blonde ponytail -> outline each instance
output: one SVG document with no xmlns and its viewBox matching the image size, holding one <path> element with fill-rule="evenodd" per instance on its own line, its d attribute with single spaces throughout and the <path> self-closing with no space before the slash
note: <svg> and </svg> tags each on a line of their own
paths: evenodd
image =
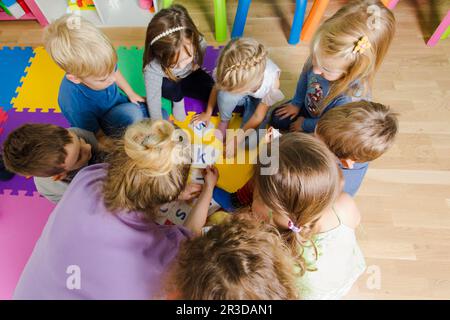
<svg viewBox="0 0 450 320">
<path fill-rule="evenodd" d="M 263 45 L 251 38 L 241 38 L 231 40 L 222 51 L 220 55 L 216 71 L 216 85 L 219 90 L 232 91 L 244 91 L 253 89 L 261 85 L 264 75 L 264 71 L 266 66 L 267 52 Z"/>
<path fill-rule="evenodd" d="M 109 210 L 114 211 L 126 209 L 146 212 L 152 219 L 156 208 L 165 203 L 175 200 L 181 192 L 186 184 L 190 164 L 190 146 L 179 139 L 178 133 L 170 122 L 162 120 L 144 120 L 129 127 L 126 131 L 123 139 L 109 159 L 109 168 L 103 191 L 106 206 Z"/>
</svg>

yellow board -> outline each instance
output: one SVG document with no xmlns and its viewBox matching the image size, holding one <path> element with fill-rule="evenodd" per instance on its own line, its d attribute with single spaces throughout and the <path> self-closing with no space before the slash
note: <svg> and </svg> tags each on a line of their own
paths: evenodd
<svg viewBox="0 0 450 320">
<path fill-rule="evenodd" d="M 249 163 L 244 164 L 228 163 L 226 162 L 233 159 L 223 160 L 223 157 L 220 163 L 216 163 L 216 167 L 218 168 L 219 174 L 218 186 L 229 192 L 234 192 L 245 184 L 250 178 L 252 174 L 253 165 Z M 222 154 L 222 143 L 211 134 L 204 136 L 203 145 L 211 145 Z M 175 124 L 181 128 L 185 129 L 189 134 L 192 140 L 194 135 L 193 131 L 189 126 L 190 121 L 195 112 L 189 112 L 188 116 L 184 122 L 174 121 Z M 233 114 L 233 118 L 230 122 L 230 129 L 238 129 L 243 119 L 237 114 Z M 220 119 L 216 116 L 211 118 L 211 123 L 213 123 L 216 129 Z M 248 151 L 246 151 L 246 158 L 249 159 Z"/>
<path fill-rule="evenodd" d="M 64 75 L 64 71 L 55 64 L 43 47 L 37 47 L 35 50 L 35 55 L 31 60 L 31 65 L 25 70 L 26 76 L 22 78 L 22 84 L 16 91 L 18 96 L 12 99 L 13 108 L 17 111 L 22 111 L 27 108 L 29 112 L 34 112 L 38 109 L 42 112 L 47 112 L 51 109 L 55 110 L 55 112 L 61 112 L 57 100 L 60 84 Z"/>
</svg>

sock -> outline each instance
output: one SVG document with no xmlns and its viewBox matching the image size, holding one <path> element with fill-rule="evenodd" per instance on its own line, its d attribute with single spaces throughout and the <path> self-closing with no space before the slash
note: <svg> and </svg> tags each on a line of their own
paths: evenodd
<svg viewBox="0 0 450 320">
<path fill-rule="evenodd" d="M 181 100 L 177 102 L 173 101 L 173 114 L 176 120 L 180 121 L 184 121 L 186 118 L 185 108 L 184 103 L 184 99 Z"/>
</svg>

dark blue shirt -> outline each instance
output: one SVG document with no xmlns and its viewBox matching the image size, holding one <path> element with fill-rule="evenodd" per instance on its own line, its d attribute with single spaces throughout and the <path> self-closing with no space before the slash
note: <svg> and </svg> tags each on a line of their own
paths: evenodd
<svg viewBox="0 0 450 320">
<path fill-rule="evenodd" d="M 310 58 L 305 64 L 298 82 L 295 95 L 292 100 L 291 103 L 301 108 L 300 116 L 305 117 L 302 127 L 302 131 L 309 133 L 315 132 L 314 131 L 321 114 L 323 114 L 334 107 L 345 104 L 349 102 L 360 100 L 361 96 L 355 97 L 343 94 L 338 96 L 325 107 L 322 113 L 318 115 L 314 112 L 318 107 L 322 100 L 328 95 L 330 88 L 330 82 L 321 76 L 314 73 Z M 359 82 L 355 82 L 355 86 L 358 86 Z"/>
<path fill-rule="evenodd" d="M 100 120 L 104 114 L 108 112 L 113 107 L 119 104 L 128 102 L 127 98 L 121 94 L 116 83 L 102 90 L 94 90 L 81 83 L 76 84 L 64 77 L 61 83 L 59 91 L 58 102 L 63 114 L 72 127 L 78 127 L 96 133 L 100 128 Z"/>
</svg>

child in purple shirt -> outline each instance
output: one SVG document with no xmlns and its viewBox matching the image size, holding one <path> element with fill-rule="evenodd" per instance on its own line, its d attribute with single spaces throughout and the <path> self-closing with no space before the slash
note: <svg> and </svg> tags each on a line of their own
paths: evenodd
<svg viewBox="0 0 450 320">
<path fill-rule="evenodd" d="M 199 234 L 207 217 L 202 208 L 209 205 L 217 175 L 217 170 L 209 169 L 204 179 L 210 183 L 203 187 L 200 200 L 183 226 L 168 226 L 158 225 L 153 221 L 159 206 L 174 199 L 188 200 L 192 195 L 185 189 L 189 171 L 190 149 L 184 142 L 170 143 L 175 129 L 171 124 L 163 120 L 152 122 L 147 120 L 135 124 L 126 131 L 123 145 L 117 148 L 108 164 L 98 164 L 84 168 L 76 176 L 51 215 L 22 274 L 14 294 L 14 299 L 148 299 L 161 297 L 162 276 L 176 255 L 181 242 L 193 234 Z M 174 154 L 178 159 L 165 157 L 160 154 Z"/>
</svg>

